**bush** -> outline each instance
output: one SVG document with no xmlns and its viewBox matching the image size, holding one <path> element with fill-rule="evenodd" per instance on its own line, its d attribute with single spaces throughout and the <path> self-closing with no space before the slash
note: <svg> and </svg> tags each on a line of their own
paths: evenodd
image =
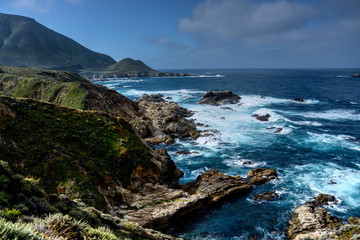
<svg viewBox="0 0 360 240">
<path fill-rule="evenodd" d="M 17 221 L 19 218 L 21 214 L 21 212 L 19 210 L 15 209 L 11 209 L 11 210 L 7 208 L 6 208 L 2 210 L 1 211 L 1 215 L 5 217 L 7 219 L 13 222 Z"/>
</svg>

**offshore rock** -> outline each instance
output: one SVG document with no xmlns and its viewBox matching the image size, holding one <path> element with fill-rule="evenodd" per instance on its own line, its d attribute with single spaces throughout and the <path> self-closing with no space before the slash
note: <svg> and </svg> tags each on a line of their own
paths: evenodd
<svg viewBox="0 0 360 240">
<path fill-rule="evenodd" d="M 249 193 L 253 187 L 252 182 L 259 182 L 251 179 L 259 177 L 258 174 L 265 174 L 267 181 L 271 180 L 274 174 L 272 170 L 262 169 L 254 171 L 250 171 L 246 179 L 239 176 L 230 176 L 215 170 L 203 173 L 194 181 L 182 186 L 179 188 L 171 188 L 160 185 L 147 184 L 145 188 L 136 195 L 133 202 L 129 204 L 132 209 L 126 209 L 124 215 L 125 219 L 138 223 L 142 226 L 157 229 L 162 229 L 167 227 L 175 220 L 186 215 L 192 214 L 198 210 L 207 208 L 219 204 L 228 199 L 245 195 Z M 266 181 L 262 181 L 264 184 Z"/>
<path fill-rule="evenodd" d="M 272 168 L 267 169 L 263 168 L 256 168 L 250 171 L 249 170 L 247 179 L 248 178 L 250 183 L 256 185 L 262 184 L 267 182 L 271 180 L 276 178 L 277 174 L 276 170 Z"/>
<path fill-rule="evenodd" d="M 327 205 L 331 202 L 336 204 L 336 200 L 334 196 L 325 194 L 319 194 L 315 200 L 307 202 L 303 205 L 299 205 L 292 213 L 291 221 L 289 222 L 289 226 L 286 232 L 289 239 L 294 239 L 298 240 L 303 239 L 356 239 L 360 238 L 360 225 L 352 220 L 357 219 L 354 217 L 349 219 L 350 223 L 355 223 L 354 225 L 342 222 L 343 221 L 329 213 L 325 208 L 319 207 L 321 205 Z"/>
<path fill-rule="evenodd" d="M 142 136 L 147 141 L 150 143 L 172 143 L 173 139 L 172 135 L 176 135 L 181 138 L 188 137 L 195 139 L 200 136 L 200 131 L 197 130 L 194 120 L 186 119 L 194 114 L 185 108 L 181 107 L 177 103 L 161 101 L 161 95 L 143 95 L 139 104 L 140 112 L 144 116 L 141 120 L 137 120 L 137 130 L 144 129 Z M 151 121 L 144 120 L 144 117 L 147 119 Z"/>
<path fill-rule="evenodd" d="M 358 74 L 353 74 L 352 77 L 360 77 L 360 73 L 356 73 Z"/>
<path fill-rule="evenodd" d="M 298 102 L 305 102 L 305 100 L 300 98 L 294 98 L 293 101 Z"/>
<path fill-rule="evenodd" d="M 206 104 L 218 106 L 218 105 L 227 104 L 236 104 L 240 101 L 241 97 L 237 95 L 230 91 L 222 91 L 216 92 L 208 91 L 208 92 L 204 94 L 200 102 L 198 103 L 202 104 Z"/>
<path fill-rule="evenodd" d="M 262 121 L 268 121 L 271 116 L 269 115 L 271 114 L 260 115 L 256 114 L 252 114 L 254 115 L 251 115 L 251 117 L 255 117 L 257 120 Z"/>
<path fill-rule="evenodd" d="M 265 200 L 271 200 L 280 196 L 279 195 L 274 189 L 274 191 L 266 192 L 262 194 L 258 194 L 253 197 L 253 199 L 258 201 Z"/>
</svg>

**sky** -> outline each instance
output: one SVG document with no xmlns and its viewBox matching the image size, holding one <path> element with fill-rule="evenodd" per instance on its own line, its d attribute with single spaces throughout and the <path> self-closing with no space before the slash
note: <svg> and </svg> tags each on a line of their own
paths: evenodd
<svg viewBox="0 0 360 240">
<path fill-rule="evenodd" d="M 126 57 L 140 60 L 155 69 L 234 68 L 360 68 L 360 0 L 101 0 L 0 0 L 0 12 L 30 17 L 49 28 L 71 38 L 91 50 L 107 54 L 118 61 Z"/>
</svg>

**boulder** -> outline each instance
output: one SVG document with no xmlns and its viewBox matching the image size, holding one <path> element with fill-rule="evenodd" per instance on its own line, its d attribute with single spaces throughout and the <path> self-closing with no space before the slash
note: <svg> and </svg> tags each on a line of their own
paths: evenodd
<svg viewBox="0 0 360 240">
<path fill-rule="evenodd" d="M 216 92 L 208 91 L 208 92 L 204 94 L 200 102 L 198 103 L 202 104 L 206 104 L 218 106 L 218 105 L 227 104 L 236 104 L 240 101 L 241 97 L 237 95 L 230 91 L 222 91 Z"/>
<path fill-rule="evenodd" d="M 263 168 L 256 168 L 254 169 L 249 171 L 247 176 L 248 180 L 251 184 L 257 185 L 265 183 L 271 180 L 276 178 L 277 174 L 276 170 L 272 168 L 267 169 Z"/>
<path fill-rule="evenodd" d="M 266 192 L 262 194 L 258 194 L 253 197 L 253 200 L 261 201 L 262 200 L 271 200 L 280 196 L 279 195 L 275 190 L 273 191 Z"/>
<path fill-rule="evenodd" d="M 255 117 L 257 120 L 262 121 L 268 121 L 271 116 L 269 115 L 271 114 L 260 115 L 256 114 L 252 114 L 254 115 L 251 115 L 251 117 Z"/>
</svg>

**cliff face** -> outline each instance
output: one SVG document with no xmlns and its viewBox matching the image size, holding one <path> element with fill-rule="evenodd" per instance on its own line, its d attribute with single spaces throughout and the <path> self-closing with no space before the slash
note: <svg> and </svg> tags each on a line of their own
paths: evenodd
<svg viewBox="0 0 360 240">
<path fill-rule="evenodd" d="M 0 97 L 0 159 L 6 161 L 15 171 L 27 176 L 32 176 L 39 179 L 40 185 L 49 193 L 64 194 L 70 198 L 77 199 L 106 212 L 116 213 L 114 206 L 120 206 L 124 201 L 124 192 L 136 190 L 143 187 L 145 183 L 154 183 L 173 184 L 182 174 L 165 152 L 151 149 L 145 145 L 132 130 L 131 126 L 124 120 L 101 112 L 70 109 L 29 99 L 15 99 L 7 97 Z"/>
</svg>

